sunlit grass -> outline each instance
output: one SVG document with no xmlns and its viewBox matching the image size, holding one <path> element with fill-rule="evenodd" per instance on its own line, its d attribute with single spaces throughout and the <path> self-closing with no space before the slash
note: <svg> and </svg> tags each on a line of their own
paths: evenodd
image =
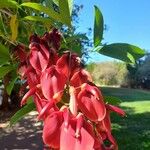
<svg viewBox="0 0 150 150">
<path fill-rule="evenodd" d="M 140 101 L 128 102 L 124 102 L 119 106 L 124 107 L 129 107 L 127 108 L 132 109 L 132 113 L 130 114 L 136 114 L 140 113 L 138 114 L 143 113 L 150 113 L 150 101 L 146 101 L 142 100 L 144 101 Z M 127 113 L 131 113 L 129 112 L 127 111 Z"/>
<path fill-rule="evenodd" d="M 120 107 L 126 111 L 127 115 L 128 116 L 123 118 L 113 113 L 112 115 L 113 129 L 113 134 L 115 137 L 117 141 L 119 146 L 119 150 L 150 150 L 150 92 L 145 91 L 141 90 L 126 89 L 118 88 L 113 88 L 106 87 L 102 88 L 103 92 L 108 95 L 117 96 L 122 100 Z"/>
<path fill-rule="evenodd" d="M 150 100 L 150 93 L 149 91 L 134 89 L 123 88 L 107 87 L 103 87 L 101 88 L 103 92 L 103 93 L 108 95 L 120 97 L 119 98 L 123 100 L 121 101 L 139 101 L 139 100 L 141 101 Z"/>
</svg>

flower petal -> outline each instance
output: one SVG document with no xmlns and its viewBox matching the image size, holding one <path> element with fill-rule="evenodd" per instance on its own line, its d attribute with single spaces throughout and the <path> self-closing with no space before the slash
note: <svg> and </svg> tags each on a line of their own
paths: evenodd
<svg viewBox="0 0 150 150">
<path fill-rule="evenodd" d="M 24 95 L 24 96 L 21 101 L 21 106 L 23 106 L 27 101 L 30 96 L 34 95 L 34 94 L 36 91 L 36 87 L 35 87 L 31 89 Z"/>
<path fill-rule="evenodd" d="M 83 83 L 91 82 L 92 81 L 92 77 L 90 75 L 86 70 L 82 69 L 78 71 L 72 76 L 72 77 L 70 81 L 71 85 L 75 87 L 81 86 Z"/>
<path fill-rule="evenodd" d="M 104 119 L 105 115 L 106 115 L 106 111 L 104 103 L 101 95 L 98 94 L 100 93 L 96 91 L 98 90 L 97 88 L 93 86 L 88 85 L 86 86 L 82 89 L 78 95 L 78 106 L 81 111 L 87 116 L 87 118 L 93 121 L 102 121 L 100 120 Z"/>
<path fill-rule="evenodd" d="M 62 124 L 63 121 L 62 112 L 55 112 L 53 113 L 45 119 L 44 123 L 43 134 L 43 139 L 44 143 L 48 145 L 53 148 L 59 148 L 60 146 L 60 128 Z"/>
<path fill-rule="evenodd" d="M 56 64 L 56 65 L 67 78 L 70 79 L 73 74 L 80 69 L 79 66 L 80 68 L 80 63 L 79 59 L 75 53 L 71 54 L 70 52 L 63 54 L 58 60 Z"/>
<path fill-rule="evenodd" d="M 75 88 L 71 86 L 69 90 L 70 95 L 70 99 L 69 106 L 71 113 L 76 116 L 77 114 L 78 109 L 77 108 L 77 103 L 76 92 Z"/>
<path fill-rule="evenodd" d="M 76 121 L 74 120 L 72 120 L 67 130 L 64 127 L 64 123 L 63 123 L 61 132 L 60 145 L 61 145 L 60 150 L 93 150 L 94 142 L 94 141 L 93 137 L 89 134 L 87 130 L 82 127 L 81 126 L 80 132 L 80 136 L 78 139 L 75 135 L 76 127 Z"/>
<path fill-rule="evenodd" d="M 44 71 L 41 76 L 41 86 L 43 94 L 45 97 L 45 98 L 49 100 L 49 99 L 58 98 L 57 101 L 59 101 L 61 97 L 62 93 L 62 92 L 64 89 L 65 84 L 66 80 L 65 76 L 60 73 L 56 68 L 57 67 L 53 66 L 49 68 Z"/>
<path fill-rule="evenodd" d="M 106 104 L 106 108 L 111 111 L 115 112 L 122 116 L 125 116 L 126 115 L 124 111 L 118 107 L 108 104 Z"/>
</svg>

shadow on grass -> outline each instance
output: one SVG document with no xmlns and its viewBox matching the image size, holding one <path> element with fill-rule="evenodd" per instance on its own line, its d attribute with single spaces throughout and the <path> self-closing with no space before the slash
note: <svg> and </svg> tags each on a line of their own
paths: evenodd
<svg viewBox="0 0 150 150">
<path fill-rule="evenodd" d="M 41 150 L 43 149 L 42 134 L 42 127 L 40 123 L 41 122 L 36 122 L 36 117 L 34 116 L 26 116 L 25 119 L 23 119 L 18 123 L 14 126 L 10 128 L 1 128 L 0 131 L 0 149 L 3 150 L 23 149 L 28 150 L 33 150 L 33 149 L 37 150 Z"/>
<path fill-rule="evenodd" d="M 139 114 L 134 113 L 134 109 L 133 109 L 129 107 L 121 107 L 128 112 L 127 117 L 122 118 L 117 116 L 117 115 L 112 114 L 113 130 L 113 134 L 117 141 L 119 146 L 119 150 L 150 150 L 150 120 L 149 115 L 150 117 L 150 112 L 141 113 Z"/>
<path fill-rule="evenodd" d="M 150 92 L 148 91 L 138 89 L 122 88 L 106 87 L 101 87 L 102 92 L 104 95 L 111 96 L 115 96 L 119 98 L 124 102 L 124 101 L 128 102 L 126 101 L 137 101 L 150 100 Z"/>
</svg>

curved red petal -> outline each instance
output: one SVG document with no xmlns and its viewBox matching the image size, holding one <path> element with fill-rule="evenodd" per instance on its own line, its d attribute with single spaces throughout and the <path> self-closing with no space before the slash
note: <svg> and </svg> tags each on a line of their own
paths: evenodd
<svg viewBox="0 0 150 150">
<path fill-rule="evenodd" d="M 91 76 L 90 75 L 86 70 L 82 69 L 80 70 L 75 73 L 74 74 L 71 79 L 70 82 L 71 85 L 75 87 L 81 86 L 83 83 L 87 83 L 88 81 L 91 82 L 92 80 Z"/>
<path fill-rule="evenodd" d="M 85 87 L 86 88 L 82 89 L 78 95 L 78 106 L 79 108 L 90 120 L 95 121 L 102 121 L 100 120 L 104 119 L 105 115 L 106 115 L 106 111 L 104 103 L 102 98 L 100 97 L 96 97 L 99 96 L 99 92 L 98 94 L 96 90 L 95 91 L 95 87 L 93 88 L 91 87 L 89 91 L 89 89 Z"/>
<path fill-rule="evenodd" d="M 80 132 L 80 137 L 75 137 L 76 125 L 76 121 L 73 121 L 73 119 L 69 125 L 68 129 L 67 129 L 63 126 L 65 126 L 63 123 L 61 132 L 60 145 L 61 145 L 60 150 L 93 150 L 94 143 L 94 139 L 93 138 L 89 133 L 84 127 L 81 127 Z"/>
<path fill-rule="evenodd" d="M 111 111 L 115 112 L 122 116 L 125 116 L 126 115 L 124 111 L 118 107 L 108 104 L 106 104 L 106 108 Z"/>
<path fill-rule="evenodd" d="M 59 100 L 61 95 L 62 95 L 61 93 L 64 89 L 65 84 L 66 80 L 65 76 L 61 74 L 58 71 L 55 67 L 56 66 L 53 66 L 49 68 L 44 71 L 41 76 L 41 86 L 43 94 L 48 100 L 53 98 L 57 96 L 55 95 L 58 94 L 58 95 Z"/>
<path fill-rule="evenodd" d="M 63 120 L 62 116 L 62 112 L 55 112 L 53 113 L 45 119 L 44 123 L 43 134 L 43 139 L 44 143 L 48 145 L 53 148 L 59 148 L 60 146 L 60 128 L 62 124 Z"/>
<path fill-rule="evenodd" d="M 21 101 L 21 106 L 25 104 L 30 96 L 34 95 L 34 94 L 36 91 L 36 87 L 35 87 L 31 89 L 24 95 L 24 96 Z"/>
</svg>

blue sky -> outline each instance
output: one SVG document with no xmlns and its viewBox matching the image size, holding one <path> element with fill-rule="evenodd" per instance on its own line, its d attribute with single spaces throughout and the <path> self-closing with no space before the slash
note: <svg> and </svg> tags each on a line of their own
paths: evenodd
<svg viewBox="0 0 150 150">
<path fill-rule="evenodd" d="M 104 23 L 108 26 L 108 30 L 104 32 L 104 38 L 103 42 L 112 43 L 117 42 L 121 42 L 133 44 L 150 51 L 150 0 L 75 0 L 76 5 L 77 4 L 82 4 L 84 5 L 83 9 L 80 14 L 79 25 L 78 31 L 87 32 L 87 28 L 92 27 L 93 27 L 94 17 L 94 5 L 97 5 L 101 10 L 103 14 L 104 19 Z M 103 56 L 99 57 L 96 57 L 98 62 L 99 59 L 100 61 L 109 60 L 107 57 L 101 57 Z"/>
</svg>

